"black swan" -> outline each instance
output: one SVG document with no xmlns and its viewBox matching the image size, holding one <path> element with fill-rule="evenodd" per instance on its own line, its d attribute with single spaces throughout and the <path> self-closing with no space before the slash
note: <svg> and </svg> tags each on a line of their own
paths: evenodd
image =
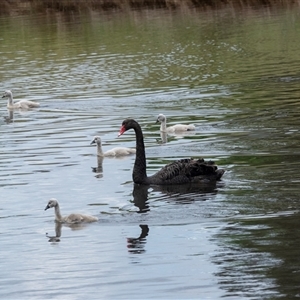
<svg viewBox="0 0 300 300">
<path fill-rule="evenodd" d="M 152 184 L 157 185 L 164 185 L 181 184 L 201 182 L 211 182 L 220 180 L 225 171 L 217 168 L 213 161 L 204 161 L 204 159 L 182 159 L 169 163 L 156 173 L 151 176 L 147 176 L 146 171 L 146 159 L 143 135 L 140 125 L 134 120 L 129 118 L 124 120 L 119 132 L 119 136 L 129 129 L 134 129 L 136 137 L 136 157 L 132 176 L 134 183 L 148 185 Z"/>
</svg>

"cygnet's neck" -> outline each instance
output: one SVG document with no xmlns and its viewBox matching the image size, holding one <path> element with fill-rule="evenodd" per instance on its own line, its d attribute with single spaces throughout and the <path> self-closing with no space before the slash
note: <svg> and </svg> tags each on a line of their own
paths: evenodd
<svg viewBox="0 0 300 300">
<path fill-rule="evenodd" d="M 102 157 L 104 156 L 101 143 L 101 140 L 97 140 L 96 144 L 97 142 L 97 156 Z"/>
<path fill-rule="evenodd" d="M 8 95 L 8 106 L 13 106 L 14 103 L 12 94 Z"/>
<path fill-rule="evenodd" d="M 167 131 L 166 121 L 166 117 L 161 123 L 160 127 L 160 131 L 165 132 Z"/>
<path fill-rule="evenodd" d="M 56 216 L 55 220 L 59 222 L 62 222 L 63 219 L 61 214 L 60 212 L 60 208 L 58 202 L 57 205 L 55 207 L 55 218 Z"/>
</svg>

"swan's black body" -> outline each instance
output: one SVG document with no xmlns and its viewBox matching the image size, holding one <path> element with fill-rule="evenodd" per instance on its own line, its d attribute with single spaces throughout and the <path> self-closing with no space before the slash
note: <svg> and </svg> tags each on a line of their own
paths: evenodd
<svg viewBox="0 0 300 300">
<path fill-rule="evenodd" d="M 148 177 L 146 173 L 146 162 L 145 149 L 142 130 L 139 124 L 134 119 L 125 119 L 120 130 L 119 135 L 121 135 L 126 131 L 130 129 L 134 129 L 136 136 L 136 158 L 133 171 L 133 179 L 134 183 L 148 185 L 152 184 L 157 185 L 164 185 L 181 184 L 201 182 L 208 182 L 220 180 L 225 171 L 217 168 L 213 161 L 205 161 L 202 159 L 182 159 L 166 165 L 159 171 L 151 176 Z"/>
</svg>

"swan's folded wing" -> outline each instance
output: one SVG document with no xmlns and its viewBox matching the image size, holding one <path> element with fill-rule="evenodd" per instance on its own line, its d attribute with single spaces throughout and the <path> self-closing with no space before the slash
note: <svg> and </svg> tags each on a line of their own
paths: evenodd
<svg viewBox="0 0 300 300">
<path fill-rule="evenodd" d="M 18 102 L 14 104 L 16 105 L 13 105 L 17 108 L 26 109 L 32 108 L 39 107 L 40 104 L 38 102 L 34 102 L 29 100 L 21 100 Z"/>
<path fill-rule="evenodd" d="M 75 224 L 83 222 L 84 220 L 81 214 L 71 213 L 73 214 L 71 214 L 65 218 L 66 223 Z"/>
<path fill-rule="evenodd" d="M 207 176 L 216 175 L 217 166 L 215 165 L 213 161 L 207 161 L 207 162 L 202 159 L 194 160 L 196 159 L 181 159 L 168 164 L 155 174 L 155 177 L 159 177 L 161 181 L 165 181 L 166 183 L 170 182 L 170 181 L 174 183 L 178 180 L 178 183 L 191 182 L 194 177 L 201 176 Z"/>
<path fill-rule="evenodd" d="M 217 166 L 215 165 L 213 161 L 205 161 L 202 159 L 198 159 L 200 160 L 192 160 L 189 168 L 190 176 L 193 177 L 205 175 L 205 176 L 216 175 Z"/>
<path fill-rule="evenodd" d="M 168 130 L 170 127 L 170 131 L 172 128 L 172 131 L 191 131 L 195 130 L 195 126 L 191 124 L 190 125 L 182 124 L 178 124 L 168 127 Z"/>
<path fill-rule="evenodd" d="M 137 153 L 136 152 L 136 149 L 123 147 L 116 147 L 112 149 L 105 152 L 104 155 L 107 156 L 124 156 Z"/>
</svg>

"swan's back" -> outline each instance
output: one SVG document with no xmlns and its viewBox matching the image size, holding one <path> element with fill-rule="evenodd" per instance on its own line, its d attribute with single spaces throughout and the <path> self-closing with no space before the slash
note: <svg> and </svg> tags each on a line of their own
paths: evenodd
<svg viewBox="0 0 300 300">
<path fill-rule="evenodd" d="M 224 174 L 224 170 L 218 170 L 216 166 L 213 161 L 205 161 L 202 159 L 181 159 L 168 164 L 156 173 L 153 175 L 148 177 L 149 184 L 178 184 L 198 182 L 205 181 L 211 181 L 219 180 L 222 176 Z"/>
</svg>

